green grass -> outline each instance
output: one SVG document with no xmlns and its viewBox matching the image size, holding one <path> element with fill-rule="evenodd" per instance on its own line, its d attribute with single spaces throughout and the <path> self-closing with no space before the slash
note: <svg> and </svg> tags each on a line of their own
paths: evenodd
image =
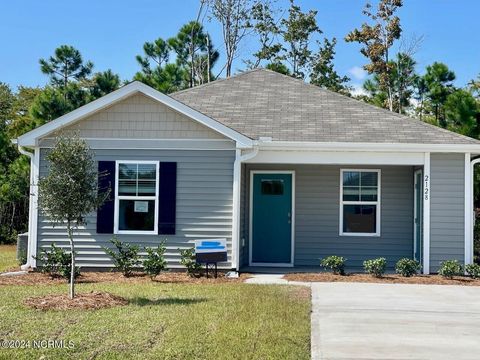
<svg viewBox="0 0 480 360">
<path fill-rule="evenodd" d="M 0 339 L 18 340 L 61 339 L 74 342 L 74 349 L 26 349 L 22 350 L 0 349 L 0 359 L 158 359 L 310 359 L 310 308 L 309 289 L 300 287 L 253 285 L 237 283 L 221 284 L 102 283 L 98 284 L 78 284 L 77 292 L 106 291 L 125 297 L 131 301 L 127 306 L 98 310 L 46 311 L 31 310 L 22 305 L 22 300 L 27 297 L 45 294 L 67 292 L 67 285 L 29 286 L 0 286 Z"/>
<path fill-rule="evenodd" d="M 18 263 L 16 259 L 16 246 L 14 245 L 0 245 L 0 272 L 2 272 L 18 267 Z"/>
</svg>

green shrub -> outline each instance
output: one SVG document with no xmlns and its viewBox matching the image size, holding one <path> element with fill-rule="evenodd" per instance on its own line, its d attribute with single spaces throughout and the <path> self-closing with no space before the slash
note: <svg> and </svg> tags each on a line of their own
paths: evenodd
<svg viewBox="0 0 480 360">
<path fill-rule="evenodd" d="M 365 271 L 366 272 L 376 277 L 380 277 L 385 273 L 386 267 L 386 259 L 382 257 L 383 258 L 372 259 L 364 261 L 363 264 Z"/>
<path fill-rule="evenodd" d="M 461 264 L 456 260 L 448 260 L 441 263 L 440 266 L 438 273 L 444 277 L 450 279 L 454 277 L 454 276 L 458 276 L 463 275 L 463 268 Z"/>
<path fill-rule="evenodd" d="M 42 273 L 47 273 L 53 278 L 58 277 L 62 277 L 66 279 L 70 283 L 71 265 L 71 254 L 60 248 L 56 246 L 53 242 L 50 249 L 43 249 L 38 257 L 35 257 L 35 259 L 41 261 L 42 265 L 41 269 Z M 80 268 L 76 266 L 75 269 L 75 279 L 80 275 Z"/>
<path fill-rule="evenodd" d="M 417 273 L 421 268 L 420 263 L 417 261 L 412 259 L 406 258 L 401 258 L 396 264 L 396 272 L 401 275 L 405 277 L 410 277 L 417 274 Z"/>
<path fill-rule="evenodd" d="M 166 269 L 167 265 L 164 255 L 166 250 L 165 243 L 163 242 L 156 248 L 146 248 L 147 256 L 143 262 L 144 272 L 150 276 L 152 280 L 157 276 Z"/>
<path fill-rule="evenodd" d="M 140 262 L 138 253 L 139 251 L 139 246 L 120 241 L 118 238 L 114 237 L 109 241 L 115 246 L 116 250 L 104 247 L 104 251 L 111 257 L 114 263 L 116 268 L 122 272 L 125 277 L 131 276 L 135 267 L 139 266 Z"/>
<path fill-rule="evenodd" d="M 475 263 L 473 264 L 467 264 L 465 267 L 466 272 L 474 279 L 480 278 L 480 265 Z"/>
<path fill-rule="evenodd" d="M 330 270 L 335 274 L 345 275 L 345 264 L 346 260 L 344 257 L 338 256 L 329 256 L 327 257 L 322 259 L 320 263 L 321 266 L 326 270 Z"/>
<path fill-rule="evenodd" d="M 181 264 L 186 267 L 187 273 L 190 276 L 195 277 L 199 277 L 202 266 L 198 263 L 196 261 L 194 248 L 188 248 L 190 249 L 185 249 L 183 250 L 179 249 L 181 257 Z"/>
</svg>

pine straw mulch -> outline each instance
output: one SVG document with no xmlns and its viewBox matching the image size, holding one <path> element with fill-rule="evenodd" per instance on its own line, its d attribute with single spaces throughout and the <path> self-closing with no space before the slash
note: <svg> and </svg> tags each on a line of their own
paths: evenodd
<svg viewBox="0 0 480 360">
<path fill-rule="evenodd" d="M 239 278 L 226 278 L 224 272 L 218 272 L 218 276 L 215 280 L 209 273 L 209 278 L 202 276 L 198 278 L 189 276 L 184 272 L 164 272 L 152 280 L 148 276 L 143 273 L 134 273 L 131 277 L 126 277 L 118 272 L 96 272 L 84 271 L 76 280 L 76 284 L 87 283 L 178 283 L 201 284 L 234 283 L 242 282 L 250 276 L 247 274 L 241 274 Z M 38 272 L 31 271 L 27 274 L 14 276 L 0 276 L 0 286 L 5 285 L 45 285 L 66 284 L 66 280 L 62 278 L 51 278 L 49 275 Z"/>
<path fill-rule="evenodd" d="M 447 279 L 439 275 L 419 275 L 411 277 L 405 277 L 395 274 L 388 274 L 378 278 L 367 274 L 358 274 L 354 273 L 343 276 L 330 273 L 291 273 L 285 275 L 284 278 L 290 281 L 313 282 L 349 282 L 372 283 L 392 283 L 409 284 L 452 285 L 475 286 L 480 286 L 480 279 L 473 279 L 466 277 L 458 276 L 451 279 Z"/>
<path fill-rule="evenodd" d="M 88 293 L 79 293 L 72 299 L 70 299 L 69 295 L 63 294 L 55 294 L 43 296 L 26 298 L 23 302 L 26 306 L 39 310 L 64 310 L 75 309 L 94 310 L 104 308 L 108 308 L 116 306 L 123 306 L 128 304 L 129 302 L 122 297 L 105 292 L 93 291 Z"/>
</svg>

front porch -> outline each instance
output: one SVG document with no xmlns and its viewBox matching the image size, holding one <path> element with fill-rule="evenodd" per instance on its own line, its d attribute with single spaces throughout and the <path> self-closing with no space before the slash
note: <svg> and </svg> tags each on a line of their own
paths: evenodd
<svg viewBox="0 0 480 360">
<path fill-rule="evenodd" d="M 314 163 L 310 164 L 243 163 L 241 169 L 239 262 L 241 271 L 270 273 L 307 272 L 320 271 L 320 259 L 333 254 L 347 258 L 347 271 L 357 272 L 362 270 L 364 260 L 382 257 L 386 257 L 389 271 L 393 270 L 396 262 L 402 258 L 413 258 L 423 262 L 423 190 L 424 157 L 422 153 L 414 162 L 410 156 L 407 160 L 391 158 L 391 164 L 372 164 L 370 159 L 363 164 L 320 164 Z M 262 197 L 280 197 L 283 190 L 287 197 L 291 196 L 291 203 L 269 202 L 262 204 Z M 291 179 L 291 194 L 288 186 L 285 176 Z M 358 177 L 364 177 L 364 187 L 357 181 Z M 280 184 L 285 187 L 281 190 L 274 188 Z M 349 175 L 352 179 L 346 180 Z"/>
</svg>

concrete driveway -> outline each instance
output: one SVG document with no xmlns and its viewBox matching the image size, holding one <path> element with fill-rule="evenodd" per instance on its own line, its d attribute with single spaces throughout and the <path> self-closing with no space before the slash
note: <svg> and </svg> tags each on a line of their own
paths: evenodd
<svg viewBox="0 0 480 360">
<path fill-rule="evenodd" d="M 456 359 L 480 359 L 480 287 L 384 284 L 336 283 L 313 283 L 312 288 L 312 359 Z"/>
</svg>

